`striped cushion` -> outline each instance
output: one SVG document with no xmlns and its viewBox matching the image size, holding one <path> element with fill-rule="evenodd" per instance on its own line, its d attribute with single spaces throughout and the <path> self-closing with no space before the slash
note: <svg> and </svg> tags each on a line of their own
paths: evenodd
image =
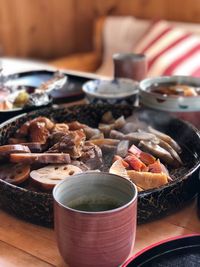
<svg viewBox="0 0 200 267">
<path fill-rule="evenodd" d="M 160 21 L 153 24 L 145 35 L 140 41 L 135 48 L 134 52 L 138 53 L 142 53 L 146 54 L 148 61 L 148 71 L 147 76 L 174 75 L 183 75 L 200 76 L 200 36 L 191 33 L 179 28 L 174 27 L 170 24 L 165 21 Z"/>
</svg>

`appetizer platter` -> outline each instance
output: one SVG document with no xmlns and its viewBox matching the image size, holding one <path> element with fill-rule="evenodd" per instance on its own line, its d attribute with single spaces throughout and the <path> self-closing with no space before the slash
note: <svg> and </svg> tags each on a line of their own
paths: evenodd
<svg viewBox="0 0 200 267">
<path fill-rule="evenodd" d="M 197 172 L 200 162 L 200 141 L 198 131 L 183 121 L 173 118 L 164 113 L 122 105 L 93 105 L 92 104 L 56 109 L 52 107 L 22 115 L 5 122 L 0 129 L 0 202 L 3 208 L 29 221 L 45 225 L 53 224 L 53 206 L 52 189 L 59 181 L 77 173 L 92 171 L 106 171 L 120 175 L 131 180 L 137 185 L 139 193 L 138 202 L 138 222 L 143 223 L 168 214 L 183 206 L 196 194 L 198 181 Z"/>
</svg>

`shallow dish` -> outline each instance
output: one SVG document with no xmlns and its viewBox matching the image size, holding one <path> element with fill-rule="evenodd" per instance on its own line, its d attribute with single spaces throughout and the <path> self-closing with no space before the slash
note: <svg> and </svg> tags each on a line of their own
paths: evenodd
<svg viewBox="0 0 200 267">
<path fill-rule="evenodd" d="M 52 104 L 57 104 L 71 102 L 84 98 L 84 94 L 82 90 L 82 85 L 87 81 L 92 79 L 94 77 L 88 76 L 82 76 L 79 74 L 71 72 L 64 72 L 67 76 L 67 82 L 62 88 L 58 90 L 54 90 L 50 92 L 51 102 L 48 106 Z M 10 77 L 14 82 L 15 84 L 19 85 L 23 85 L 34 88 L 40 86 L 44 82 L 52 78 L 55 72 L 56 71 L 42 70 L 35 70 L 33 71 L 29 71 L 17 73 L 10 75 Z M 41 108 L 44 108 L 44 105 L 39 107 L 34 107 L 24 110 L 25 109 L 14 110 L 0 111 L 0 123 L 10 118 L 20 114 Z"/>
<path fill-rule="evenodd" d="M 64 87 L 67 81 L 67 76 L 63 75 L 58 81 L 53 84 L 49 84 L 48 88 L 41 92 L 36 94 L 36 89 L 49 80 L 50 80 L 56 75 L 56 72 L 50 71 L 32 71 L 28 72 L 22 73 L 17 73 L 2 77 L 2 82 L 5 86 L 5 89 L 8 88 L 6 96 L 2 96 L 1 101 L 9 100 L 13 104 L 22 92 L 23 99 L 25 96 L 29 98 L 28 103 L 22 103 L 21 101 L 18 107 L 14 106 L 8 109 L 0 109 L 0 122 L 5 121 L 5 120 L 22 113 L 27 112 L 46 107 L 51 105 L 53 101 L 52 92 L 56 90 L 53 89 L 59 89 L 58 91 Z M 9 88 L 12 88 L 10 92 Z"/>
<path fill-rule="evenodd" d="M 83 90 L 87 97 L 90 103 L 98 103 L 119 104 L 134 104 L 136 100 L 138 92 L 138 82 L 134 81 L 130 79 L 120 78 L 116 78 L 118 79 L 110 80 L 94 80 L 86 82 L 83 86 Z"/>
<path fill-rule="evenodd" d="M 198 78 L 187 76 L 164 76 L 160 77 L 150 78 L 144 80 L 140 82 L 140 89 L 139 96 L 141 104 L 147 107 L 155 109 L 169 112 L 173 115 L 186 120 L 194 124 L 198 128 L 200 128 L 200 95 L 196 96 L 187 96 L 167 95 L 159 94 L 161 93 L 152 92 L 153 86 L 166 85 L 185 85 L 197 87 L 200 87 L 200 79 Z"/>
<path fill-rule="evenodd" d="M 166 215 L 180 208 L 190 200 L 197 192 L 197 188 L 198 180 L 197 173 L 200 162 L 199 156 L 200 154 L 200 140 L 198 131 L 194 128 L 180 120 L 171 117 L 165 113 L 144 109 L 139 109 L 126 105 L 82 105 L 68 108 L 56 109 L 52 107 L 22 115 L 12 119 L 4 123 L 0 126 L 0 145 L 6 144 L 9 137 L 13 136 L 17 128 L 25 122 L 40 115 L 48 117 L 58 122 L 70 121 L 77 120 L 90 126 L 96 127 L 100 121 L 103 114 L 107 111 L 111 111 L 114 117 L 117 118 L 121 115 L 127 117 L 134 113 L 134 118 L 143 121 L 168 134 L 177 141 L 181 146 L 183 151 L 182 155 L 185 165 L 176 171 L 176 179 L 168 184 L 159 188 L 149 190 L 139 193 L 138 202 L 138 222 L 143 223 Z M 0 179 L 0 203 L 3 208 L 10 211 L 16 215 L 21 217 L 34 223 L 38 223 L 44 225 L 49 225 L 53 223 L 53 201 L 52 194 L 32 191 L 32 189 L 25 186 L 24 188 L 12 185 Z"/>
<path fill-rule="evenodd" d="M 81 76 L 78 74 L 69 73 L 63 71 L 67 76 L 67 81 L 61 89 L 50 92 L 50 96 L 51 95 L 53 99 L 53 103 L 59 103 L 77 101 L 77 99 L 80 99 L 84 97 L 84 95 L 82 91 L 82 87 L 83 83 L 84 83 L 92 78 L 93 77 Z M 21 72 L 17 74 L 16 81 L 19 84 L 23 84 L 29 86 L 37 87 L 41 85 L 41 83 L 51 79 L 55 72 L 56 71 L 43 70 L 39 70 L 37 71 L 33 71 Z"/>
</svg>

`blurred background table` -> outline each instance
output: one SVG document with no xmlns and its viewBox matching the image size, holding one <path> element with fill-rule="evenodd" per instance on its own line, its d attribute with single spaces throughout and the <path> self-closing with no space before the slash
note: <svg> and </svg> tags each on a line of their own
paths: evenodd
<svg viewBox="0 0 200 267">
<path fill-rule="evenodd" d="M 1 210 L 0 211 L 0 266 L 7 267 L 14 267 L 18 266 L 23 267 L 48 267 L 52 266 L 61 267 L 68 267 L 63 261 L 59 254 L 53 229 L 43 227 L 31 224 L 12 216 Z M 195 233 L 200 233 L 200 221 L 197 216 L 197 211 L 196 198 L 187 206 L 174 214 L 153 222 L 137 226 L 137 231 L 135 247 L 131 254 L 131 255 L 154 243 L 170 237 Z"/>
</svg>

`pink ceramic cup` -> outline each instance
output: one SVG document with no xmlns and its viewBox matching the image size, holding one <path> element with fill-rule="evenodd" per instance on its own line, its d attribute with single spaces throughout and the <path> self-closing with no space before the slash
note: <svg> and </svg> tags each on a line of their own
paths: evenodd
<svg viewBox="0 0 200 267">
<path fill-rule="evenodd" d="M 54 207 L 55 229 L 59 251 L 67 264 L 71 267 L 117 267 L 125 261 L 132 249 L 135 241 L 137 210 L 137 190 L 135 185 L 129 180 L 113 174 L 98 172 L 89 172 L 76 175 L 66 179 L 60 183 L 55 187 L 53 192 L 54 202 Z M 101 209 L 106 208 L 102 211 L 91 211 L 87 206 L 91 204 L 92 208 L 101 202 Z M 80 211 L 77 207 L 86 205 L 87 211 Z"/>
</svg>

